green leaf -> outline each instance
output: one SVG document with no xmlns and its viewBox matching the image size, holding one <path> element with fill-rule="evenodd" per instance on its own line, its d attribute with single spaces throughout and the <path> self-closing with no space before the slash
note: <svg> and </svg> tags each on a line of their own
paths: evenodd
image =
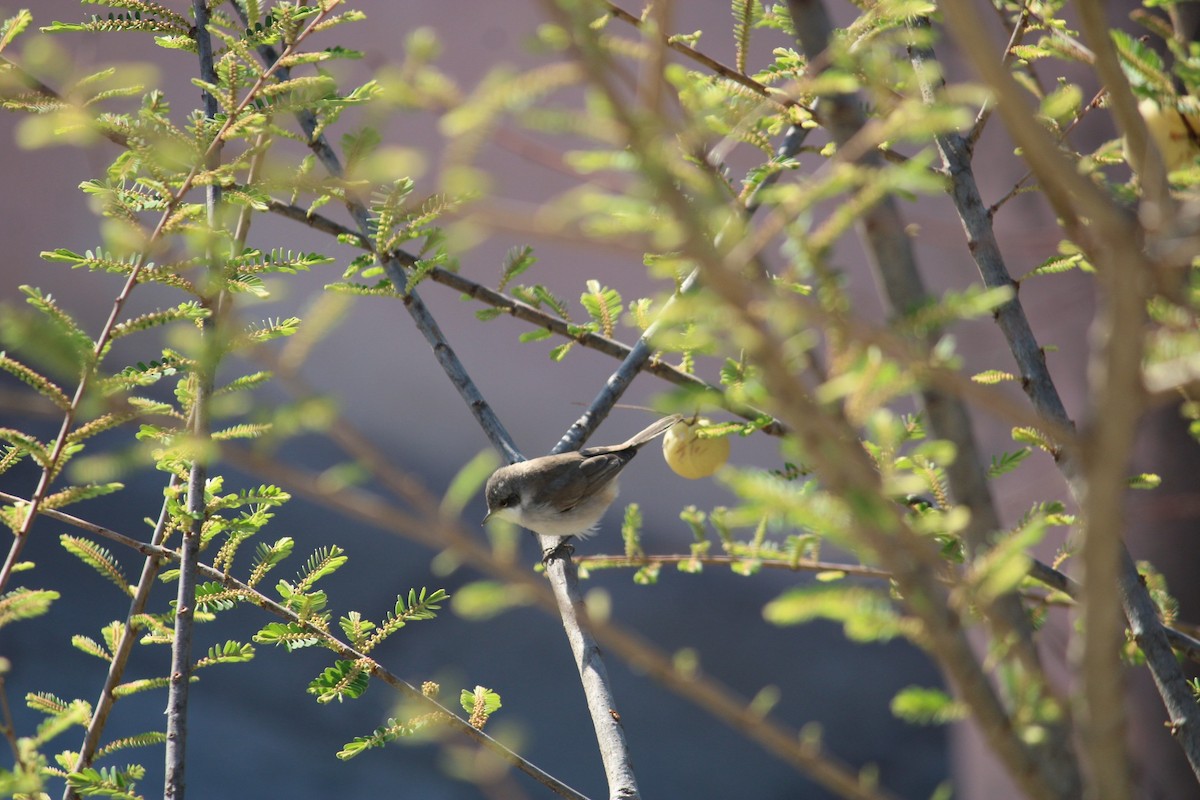
<svg viewBox="0 0 1200 800">
<path fill-rule="evenodd" d="M 60 537 L 60 542 L 63 547 L 108 580 L 120 588 L 127 596 L 132 597 L 135 592 L 126 579 L 123 570 L 110 551 L 96 544 L 90 540 L 63 533 Z"/>
<path fill-rule="evenodd" d="M 1055 449 L 1050 440 L 1046 438 L 1042 432 L 1030 427 L 1016 427 L 1012 429 L 1011 435 L 1014 441 L 1035 446 L 1049 453 L 1054 454 Z"/>
<path fill-rule="evenodd" d="M 13 375 L 31 387 L 61 410 L 67 410 L 71 404 L 70 400 L 62 389 L 52 381 L 26 365 L 0 352 L 0 369 Z"/>
<path fill-rule="evenodd" d="M 547 339 L 553 337 L 553 331 L 543 328 L 536 328 L 531 330 L 523 332 L 519 337 L 519 341 L 523 343 L 533 342 Z"/>
<path fill-rule="evenodd" d="M 336 545 L 331 545 L 320 548 L 312 554 L 306 563 L 303 571 L 298 574 L 296 590 L 300 592 L 307 591 L 320 579 L 333 573 L 348 561 L 348 557 L 344 555 L 344 551 Z"/>
<path fill-rule="evenodd" d="M 240 663 L 252 660 L 255 654 L 255 648 L 250 644 L 229 640 L 223 644 L 210 646 L 206 656 L 197 661 L 194 667 L 198 669 L 216 664 Z"/>
<path fill-rule="evenodd" d="M 472 690 L 462 690 L 460 694 L 460 705 L 469 715 L 469 723 L 476 729 L 482 729 L 491 715 L 501 707 L 501 699 L 499 694 L 485 687 L 478 685 Z"/>
<path fill-rule="evenodd" d="M 966 718 L 968 712 L 964 705 L 956 701 L 941 689 L 913 686 L 909 686 L 897 693 L 891 702 L 891 710 L 893 715 L 902 720 L 911 724 L 927 725 L 932 724 L 945 724 Z"/>
<path fill-rule="evenodd" d="M 598 281 L 588 280 L 586 284 L 587 291 L 581 295 L 580 301 L 583 306 L 604 336 L 611 338 L 623 306 L 622 298 L 616 290 L 602 287 Z"/>
<path fill-rule="evenodd" d="M 1006 452 L 992 457 L 990 466 L 988 470 L 988 478 L 994 478 L 1006 474 L 1012 471 L 1031 454 L 1032 450 L 1027 447 L 1016 451 Z"/>
<path fill-rule="evenodd" d="M 451 610 L 459 617 L 475 622 L 487 621 L 513 608 L 530 605 L 534 600 L 529 592 L 499 581 L 477 580 L 460 586 L 456 591 L 451 601 Z"/>
<path fill-rule="evenodd" d="M 0 53 L 18 36 L 23 32 L 32 21 L 32 16 L 27 9 L 22 9 L 15 15 L 6 19 L 0 27 Z"/>
<path fill-rule="evenodd" d="M 977 383 L 988 385 L 993 385 L 1005 381 L 1012 381 L 1017 378 L 1011 373 L 999 370 L 988 370 L 976 374 L 971 377 L 971 380 Z"/>
<path fill-rule="evenodd" d="M 287 623 L 273 622 L 263 627 L 252 639 L 257 643 L 283 646 L 289 651 L 313 646 L 320 642 L 320 637 L 310 631 L 307 627 L 300 623 L 291 622 Z"/>
<path fill-rule="evenodd" d="M 533 254 L 533 248 L 528 245 L 510 248 L 502 264 L 502 274 L 497 290 L 502 292 L 509 283 L 536 263 L 538 259 Z"/>
<path fill-rule="evenodd" d="M 344 698 L 356 699 L 366 690 L 370 677 L 367 666 L 364 662 L 349 660 L 339 660 L 334 665 L 326 669 L 308 685 L 307 692 L 316 696 L 319 703 L 327 703 L 335 699 L 341 702 Z"/>
<path fill-rule="evenodd" d="M 19 587 L 0 596 L 0 627 L 21 619 L 28 619 L 40 616 L 47 612 L 51 603 L 60 597 L 59 592 L 51 590 L 34 590 L 23 587 Z"/>
<path fill-rule="evenodd" d="M 486 480 L 499 465 L 498 457 L 490 447 L 481 451 L 465 465 L 458 472 L 451 481 L 442 499 L 440 509 L 442 514 L 448 517 L 456 517 L 461 514 L 466 505 L 472 500 L 483 486 Z"/>
<path fill-rule="evenodd" d="M 818 619 L 825 619 L 842 623 L 846 637 L 857 642 L 886 641 L 897 636 L 914 636 L 918 631 L 917 623 L 900 615 L 885 593 L 861 587 L 834 584 L 798 588 L 787 591 L 766 605 L 762 614 L 768 622 L 778 625 L 795 625 Z"/>
<path fill-rule="evenodd" d="M 1143 473 L 1129 477 L 1127 480 L 1129 487 L 1135 489 L 1148 490 L 1157 488 L 1161 485 L 1162 479 L 1159 475 L 1152 473 Z"/>
<path fill-rule="evenodd" d="M 198 585 L 196 591 L 196 606 L 198 610 L 208 613 L 212 613 L 232 609 L 242 598 L 239 592 L 227 588 L 218 581 L 210 581 Z"/>
<path fill-rule="evenodd" d="M 1048 526 L 1046 516 L 1037 514 L 1025 521 L 1019 528 L 1000 540 L 989 550 L 980 555 L 971 565 L 969 579 L 983 603 L 989 603 L 1000 596 L 1014 590 L 1027 577 L 1032 558 L 1028 551 L 1039 543 L 1044 536 Z"/>
</svg>

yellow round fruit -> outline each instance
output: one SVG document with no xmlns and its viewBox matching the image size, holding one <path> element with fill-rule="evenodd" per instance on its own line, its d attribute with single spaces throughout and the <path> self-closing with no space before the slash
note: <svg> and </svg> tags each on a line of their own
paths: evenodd
<svg viewBox="0 0 1200 800">
<path fill-rule="evenodd" d="M 668 430 L 663 440 L 664 458 L 672 470 L 682 477 L 689 479 L 698 479 L 712 476 L 728 459 L 730 451 L 730 443 L 728 437 L 702 438 L 698 435 L 698 430 L 711 424 L 708 419 L 696 419 L 691 421 L 685 420 L 678 422 Z"/>
</svg>

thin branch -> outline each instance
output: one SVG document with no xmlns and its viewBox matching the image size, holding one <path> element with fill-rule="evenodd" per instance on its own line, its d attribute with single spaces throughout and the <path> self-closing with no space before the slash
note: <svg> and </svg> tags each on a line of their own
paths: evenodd
<svg viewBox="0 0 1200 800">
<path fill-rule="evenodd" d="M 785 96 L 779 90 L 770 88 L 735 69 L 724 64 L 662 31 L 658 35 L 666 46 L 705 67 L 714 73 L 750 89 L 769 101 L 782 107 L 796 106 L 803 107 L 798 101 Z M 619 7 L 615 3 L 605 0 L 604 4 L 611 16 L 641 29 L 645 26 L 643 20 Z"/>
<path fill-rule="evenodd" d="M 164 799 L 183 800 L 186 793 L 186 752 L 189 690 L 193 668 L 191 656 L 200 541 L 207 510 L 205 497 L 208 473 L 207 458 L 198 451 L 189 467 L 186 502 L 188 521 L 180 545 L 180 563 L 169 673 L 165 754 Z M 204 303 L 211 313 L 201 322 L 201 356 L 198 360 L 189 432 L 197 443 L 208 442 L 210 435 L 210 405 L 219 355 L 215 340 L 221 302 L 219 297 L 206 298 Z M 206 84 L 217 85 L 218 80 L 213 62 L 213 50 L 209 24 L 208 0 L 192 0 L 200 77 Z M 212 183 L 205 189 L 207 222 L 210 233 L 216 231 L 219 223 L 220 187 Z M 207 285 L 216 286 L 221 270 L 211 235 L 205 245 L 205 257 L 210 278 Z M 215 97 L 206 89 L 202 94 L 204 119 L 214 120 L 220 108 Z M 221 160 L 220 138 L 209 148 L 204 160 L 205 169 L 211 171 L 219 167 Z"/>
<path fill-rule="evenodd" d="M 133 620 L 145 611 L 149 596 L 164 560 L 154 555 L 147 554 L 121 633 L 113 652 L 104 684 L 96 702 L 72 771 L 77 772 L 91 765 L 109 716 L 116 701 L 115 689 L 122 681 L 139 629 Z M 168 500 L 165 498 L 149 543 L 154 547 L 162 547 L 170 517 L 168 510 Z M 68 782 L 63 796 L 65 800 L 80 797 Z M 173 475 L 166 491 L 171 492 L 179 480 Z M 6 495 L 0 495 L 11 502 L 16 498 Z M 95 528 L 84 528 L 95 533 Z"/>
</svg>

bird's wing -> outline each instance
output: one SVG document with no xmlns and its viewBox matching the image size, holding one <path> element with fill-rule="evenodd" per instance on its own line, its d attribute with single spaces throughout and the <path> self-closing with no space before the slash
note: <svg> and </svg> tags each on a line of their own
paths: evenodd
<svg viewBox="0 0 1200 800">
<path fill-rule="evenodd" d="M 562 512 L 569 511 L 615 477 L 632 456 L 633 450 L 622 453 L 602 453 L 568 461 L 556 468 L 533 501 L 538 504 L 545 504 L 545 498 L 553 497 L 555 507 Z"/>
</svg>

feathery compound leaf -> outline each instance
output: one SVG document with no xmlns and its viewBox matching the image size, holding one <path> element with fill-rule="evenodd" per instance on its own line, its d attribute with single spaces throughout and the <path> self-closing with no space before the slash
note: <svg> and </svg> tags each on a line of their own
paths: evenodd
<svg viewBox="0 0 1200 800">
<path fill-rule="evenodd" d="M 352 611 L 339 620 L 339 625 L 350 641 L 356 648 L 365 639 L 376 626 L 373 622 L 363 619 L 360 612 Z"/>
<path fill-rule="evenodd" d="M 528 245 L 511 248 L 506 255 L 502 265 L 502 274 L 497 290 L 502 292 L 510 281 L 514 279 L 534 265 L 538 259 L 533 254 L 533 248 Z"/>
<path fill-rule="evenodd" d="M 994 478 L 1006 474 L 1012 471 L 1029 456 L 1032 451 L 1029 447 L 1016 451 L 1002 453 L 998 456 L 993 456 L 988 471 L 988 478 Z"/>
<path fill-rule="evenodd" d="M 61 546 L 117 586 L 128 596 L 133 597 L 133 589 L 126 580 L 123 570 L 110 551 L 87 539 L 63 533 L 60 537 Z"/>
<path fill-rule="evenodd" d="M 763 616 L 767 621 L 777 625 L 796 625 L 818 619 L 826 619 L 842 623 L 846 637 L 857 642 L 886 641 L 898 635 L 911 637 L 919 633 L 919 622 L 901 616 L 885 593 L 861 587 L 837 585 L 826 585 L 791 589 L 764 606 Z"/>
<path fill-rule="evenodd" d="M 68 487 L 52 494 L 44 499 L 42 507 L 48 509 L 62 508 L 71 504 L 116 492 L 123 489 L 124 485 L 118 482 L 111 482 L 104 484 L 92 484 Z"/>
<path fill-rule="evenodd" d="M 286 623 L 272 622 L 263 627 L 253 638 L 254 642 L 285 647 L 289 651 L 309 647 L 320 643 L 320 637 L 315 634 L 302 624 L 292 622 Z"/>
<path fill-rule="evenodd" d="M 1035 446 L 1049 453 L 1054 454 L 1055 450 L 1053 444 L 1045 436 L 1041 431 L 1031 427 L 1013 427 L 1011 434 L 1014 441 Z"/>
<path fill-rule="evenodd" d="M 294 540 L 289 537 L 284 537 L 271 544 L 260 543 L 256 549 L 252 571 L 248 584 L 252 587 L 256 585 L 277 565 L 288 557 L 292 553 L 294 546 Z"/>
<path fill-rule="evenodd" d="M 587 291 L 581 295 L 580 302 L 604 335 L 608 338 L 612 336 L 623 305 L 622 298 L 616 290 L 602 287 L 598 281 L 590 280 L 586 283 Z"/>
<path fill-rule="evenodd" d="M 56 591 L 50 590 L 36 590 L 20 587 L 0 596 L 0 628 L 11 622 L 38 617 L 46 613 L 51 603 L 59 598 L 60 594 Z"/>
<path fill-rule="evenodd" d="M 732 13 L 735 21 L 733 30 L 735 47 L 735 67 L 738 72 L 745 74 L 750 34 L 755 20 L 762 15 L 762 11 L 759 0 L 732 0 Z"/>
<path fill-rule="evenodd" d="M 210 437 L 214 440 L 221 441 L 236 439 L 252 439 L 260 437 L 271 430 L 273 425 L 269 423 L 261 424 L 244 423 L 213 432 Z"/>
<path fill-rule="evenodd" d="M 221 645 L 214 645 L 210 647 L 206 655 L 195 663 L 194 667 L 198 669 L 218 664 L 239 663 L 248 661 L 253 659 L 255 652 L 253 645 L 230 640 Z"/>
<path fill-rule="evenodd" d="M 438 589 L 430 593 L 424 587 L 419 592 L 414 588 L 409 591 L 406 604 L 404 595 L 398 596 L 395 606 L 375 631 L 361 646 L 362 651 L 367 654 L 387 638 L 411 621 L 425 620 L 434 618 L 441 605 L 449 596 L 444 590 Z"/>
<path fill-rule="evenodd" d="M 326 669 L 308 685 L 307 692 L 317 696 L 317 702 L 324 704 L 336 699 L 340 702 L 345 698 L 356 699 L 366 690 L 369 680 L 369 660 L 339 660 L 332 666 Z"/>
<path fill-rule="evenodd" d="M 891 711 L 895 717 L 911 724 L 943 724 L 967 718 L 967 709 L 963 704 L 959 703 L 941 689 L 913 686 L 909 686 L 897 693 L 891 702 Z"/>
<path fill-rule="evenodd" d="M 133 792 L 137 781 L 144 777 L 144 768 L 138 765 L 129 765 L 123 770 L 115 768 L 86 768 L 81 771 L 68 774 L 67 782 L 73 791 L 81 795 L 97 795 L 112 798 L 116 800 L 142 800 L 141 796 Z"/>
<path fill-rule="evenodd" d="M 0 27 L 0 53 L 18 36 L 23 32 L 32 21 L 32 16 L 27 9 L 22 9 L 15 15 L 6 19 Z"/>
<path fill-rule="evenodd" d="M 0 428 L 0 439 L 8 442 L 22 452 L 32 457 L 43 469 L 49 466 L 50 456 L 46 446 L 33 437 L 15 429 L 5 428 Z"/>
<path fill-rule="evenodd" d="M 77 359 L 80 365 L 90 360 L 95 343 L 75 320 L 65 311 L 59 307 L 52 295 L 44 294 L 36 287 L 21 285 L 20 289 L 26 296 L 27 303 L 42 312 L 60 337 L 77 353 Z"/>
<path fill-rule="evenodd" d="M 485 687 L 477 685 L 473 691 L 464 689 L 460 694 L 460 705 L 469 715 L 469 724 L 477 730 L 482 730 L 490 716 L 501 707 L 501 699 L 499 694 Z"/>
<path fill-rule="evenodd" d="M 95 760 L 99 760 L 121 750 L 132 748 L 153 746 L 164 743 L 166 739 L 166 732 L 152 731 L 115 740 L 98 749 L 95 755 Z"/>
<path fill-rule="evenodd" d="M 170 684 L 170 679 L 166 677 L 159 677 L 134 680 L 125 682 L 114 688 L 114 696 L 121 698 L 144 692 L 167 688 Z M 193 675 L 190 680 L 194 682 L 199 679 Z M 166 642 L 170 642 L 170 637 L 167 637 Z"/>
<path fill-rule="evenodd" d="M 74 635 L 71 639 L 72 646 L 84 653 L 91 655 L 107 663 L 112 661 L 112 654 L 102 645 L 89 637 L 82 635 Z"/>
<path fill-rule="evenodd" d="M 312 554 L 306 563 L 304 568 L 297 576 L 296 591 L 302 592 L 307 591 L 320 579 L 334 572 L 348 561 L 348 557 L 344 555 L 344 551 L 336 545 L 330 545 L 319 549 Z"/>
<path fill-rule="evenodd" d="M 219 582 L 211 581 L 197 586 L 196 593 L 196 606 L 198 610 L 209 613 L 232 609 L 237 603 L 243 599 L 241 593 L 236 590 L 229 589 Z"/>
<path fill-rule="evenodd" d="M 1039 266 L 1022 276 L 1020 282 L 1032 277 L 1062 273 L 1087 266 L 1081 253 L 1059 254 L 1051 257 L 1042 262 Z"/>
<path fill-rule="evenodd" d="M 65 410 L 70 407 L 70 400 L 59 386 L 49 379 L 22 363 L 0 352 L 0 369 L 13 375 L 31 387 L 61 410 Z"/>
<path fill-rule="evenodd" d="M 1015 380 L 1014 374 L 999 370 L 988 370 L 976 374 L 971 377 L 971 380 L 977 383 L 988 385 L 992 385 L 1007 381 L 1011 381 Z"/>
</svg>

